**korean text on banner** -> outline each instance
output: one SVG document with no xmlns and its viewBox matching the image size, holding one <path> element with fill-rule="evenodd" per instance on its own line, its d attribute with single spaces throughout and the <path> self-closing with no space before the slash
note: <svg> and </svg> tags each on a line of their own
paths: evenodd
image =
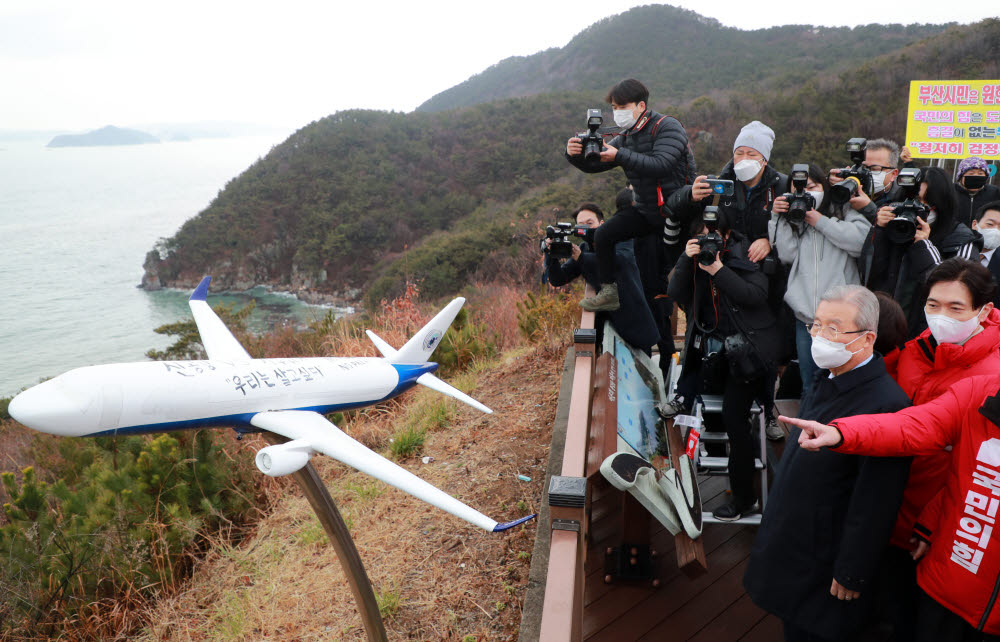
<svg viewBox="0 0 1000 642">
<path fill-rule="evenodd" d="M 945 80 L 939 81 L 911 80 L 907 117 L 906 144 L 915 158 L 961 158 L 976 156 L 989 160 L 1000 160 L 1000 80 Z"/>
</svg>

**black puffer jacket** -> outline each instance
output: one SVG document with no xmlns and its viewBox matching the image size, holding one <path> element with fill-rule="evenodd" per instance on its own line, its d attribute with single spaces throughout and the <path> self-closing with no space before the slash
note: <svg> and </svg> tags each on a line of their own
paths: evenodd
<svg viewBox="0 0 1000 642">
<path fill-rule="evenodd" d="M 993 185 L 987 185 L 980 190 L 974 195 L 970 195 L 963 185 L 959 183 L 955 183 L 956 201 L 957 208 L 955 217 L 957 221 L 971 227 L 972 218 L 984 204 L 994 201 L 1000 200 L 1000 187 Z"/>
<path fill-rule="evenodd" d="M 720 257 L 724 266 L 714 276 L 698 268 L 695 260 L 685 254 L 680 255 L 668 287 L 668 294 L 684 309 L 689 321 L 685 338 L 685 368 L 698 367 L 698 363 L 688 363 L 687 355 L 697 352 L 693 348 L 698 331 L 691 320 L 697 318 L 703 327 L 716 327 L 712 335 L 721 340 L 731 334 L 743 331 L 771 366 L 775 365 L 780 342 L 775 318 L 768 304 L 768 278 L 760 270 L 759 266 L 747 258 L 748 243 L 737 233 L 732 232 Z"/>
<path fill-rule="evenodd" d="M 917 336 L 927 327 L 924 310 L 927 294 L 924 283 L 930 271 L 944 260 L 954 257 L 976 259 L 983 246 L 982 235 L 951 217 L 942 217 L 931 226 L 931 234 L 928 240 L 903 244 L 893 244 L 888 238 L 885 228 L 874 226 L 872 232 L 873 254 L 871 268 L 866 284 L 871 291 L 883 291 L 892 295 L 906 313 L 908 326 L 908 339 Z"/>
<path fill-rule="evenodd" d="M 771 217 L 770 212 L 774 199 L 786 192 L 789 183 L 787 175 L 780 173 L 767 164 L 759 182 L 748 194 L 745 185 L 736 179 L 732 161 L 730 161 L 719 174 L 718 178 L 734 181 L 734 196 L 722 198 L 719 203 L 719 212 L 725 212 L 731 228 L 750 243 L 768 235 L 768 223 Z M 696 203 L 691 203 L 691 186 L 688 185 L 674 192 L 666 202 L 671 218 L 681 223 L 681 229 L 686 230 L 690 223 L 701 215 L 705 207 L 714 200 L 710 197 Z"/>
<path fill-rule="evenodd" d="M 618 150 L 617 157 L 612 163 L 599 162 L 587 163 L 582 155 L 566 156 L 570 163 L 587 173 L 603 172 L 621 166 L 636 195 L 636 205 L 642 214 L 651 221 L 658 221 L 660 217 L 657 190 L 659 186 L 664 199 L 681 186 L 691 182 L 695 176 L 695 161 L 688 144 L 688 137 L 681 123 L 674 118 L 647 110 L 632 128 L 616 136 L 606 144 Z"/>
</svg>

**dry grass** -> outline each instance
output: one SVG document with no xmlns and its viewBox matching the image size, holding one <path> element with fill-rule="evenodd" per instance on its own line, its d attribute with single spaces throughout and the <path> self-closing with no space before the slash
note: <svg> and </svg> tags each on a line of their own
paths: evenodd
<svg viewBox="0 0 1000 642">
<path fill-rule="evenodd" d="M 389 639 L 460 640 L 470 635 L 479 640 L 516 640 L 536 525 L 534 521 L 505 535 L 490 535 L 396 490 L 324 457 L 313 460 L 347 521 L 382 606 Z M 365 640 L 351 594 L 323 531 L 304 498 L 291 489 L 274 512 L 260 522 L 257 534 L 238 548 L 216 547 L 198 566 L 187 588 L 157 605 L 147 616 L 153 623 L 141 640 Z M 497 519 L 508 520 L 538 510 L 557 398 L 560 361 L 551 358 L 546 350 L 530 348 L 478 371 L 479 387 L 467 391 L 496 410 L 492 416 L 455 404 L 452 424 L 428 431 L 424 451 L 435 460 L 426 466 L 417 458 L 402 464 L 430 482 Z M 381 431 L 366 427 L 369 419 L 358 417 L 350 424 L 362 433 Z M 423 403 L 419 400 L 406 406 L 414 413 Z M 518 480 L 519 473 L 533 478 L 529 484 Z M 384 423 L 376 414 L 369 421 Z M 502 379 L 503 386 L 487 385 Z"/>
</svg>

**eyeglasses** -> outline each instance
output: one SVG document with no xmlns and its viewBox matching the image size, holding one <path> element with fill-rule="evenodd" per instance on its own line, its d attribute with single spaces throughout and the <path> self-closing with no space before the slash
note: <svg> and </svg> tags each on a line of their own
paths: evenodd
<svg viewBox="0 0 1000 642">
<path fill-rule="evenodd" d="M 873 172 L 881 172 L 883 171 L 888 172 L 895 171 L 896 167 L 885 166 L 875 165 L 867 165 L 866 168 Z"/>
<path fill-rule="evenodd" d="M 835 342 L 840 334 L 859 334 L 867 332 L 869 330 L 841 331 L 833 326 L 824 326 L 818 323 L 804 324 L 811 336 L 816 336 L 817 334 L 824 338 Z"/>
</svg>

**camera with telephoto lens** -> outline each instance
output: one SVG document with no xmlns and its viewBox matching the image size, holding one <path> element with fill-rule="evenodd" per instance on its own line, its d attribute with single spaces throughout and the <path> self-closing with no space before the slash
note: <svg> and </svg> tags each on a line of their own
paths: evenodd
<svg viewBox="0 0 1000 642">
<path fill-rule="evenodd" d="M 917 226 L 917 217 L 926 221 L 930 212 L 929 206 L 917 200 L 922 179 L 922 170 L 918 168 L 903 168 L 899 173 L 895 183 L 901 188 L 905 201 L 893 204 L 893 212 L 894 218 L 886 224 L 886 230 L 887 238 L 893 243 L 902 245 L 913 241 Z"/>
<path fill-rule="evenodd" d="M 798 223 L 804 221 L 807 212 L 816 208 L 817 204 L 814 197 L 805 191 L 808 180 L 808 164 L 795 164 L 792 169 L 791 178 L 792 192 L 781 195 L 789 205 L 788 211 L 782 214 L 790 221 Z"/>
<path fill-rule="evenodd" d="M 556 259 L 571 258 L 573 243 L 568 239 L 576 237 L 593 245 L 595 229 L 584 225 L 577 225 L 567 222 L 558 222 L 553 226 L 546 226 L 546 238 L 551 240 L 551 244 L 546 244 L 544 239 L 540 241 L 540 250 Z"/>
<path fill-rule="evenodd" d="M 863 164 L 866 154 L 867 140 L 863 138 L 851 138 L 847 143 L 846 147 L 854 166 L 830 172 L 844 180 L 831 186 L 830 199 L 834 204 L 841 205 L 863 192 L 869 196 L 874 193 L 874 185 L 871 171 Z"/>
<path fill-rule="evenodd" d="M 709 232 L 696 238 L 700 248 L 696 258 L 700 264 L 705 266 L 712 265 L 716 260 L 716 255 L 722 252 L 725 242 L 717 230 L 718 228 L 718 207 L 714 206 L 706 206 L 704 212 L 703 217 L 704 223 Z"/>
<path fill-rule="evenodd" d="M 583 156 L 586 162 L 596 162 L 600 160 L 600 153 L 604 147 L 603 138 L 598 132 L 603 122 L 602 110 L 598 109 L 587 109 L 587 123 L 588 131 L 577 134 L 583 144 Z"/>
</svg>

